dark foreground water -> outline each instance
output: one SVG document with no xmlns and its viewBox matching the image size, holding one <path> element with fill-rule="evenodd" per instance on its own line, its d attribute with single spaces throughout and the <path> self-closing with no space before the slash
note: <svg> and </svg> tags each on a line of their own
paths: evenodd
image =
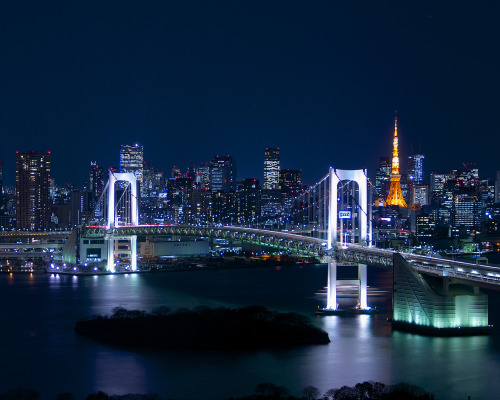
<svg viewBox="0 0 500 400">
<path fill-rule="evenodd" d="M 438 399 L 495 399 L 500 393 L 500 334 L 494 329 L 491 335 L 457 338 L 434 338 L 392 331 L 386 320 L 391 310 L 391 272 L 374 268 L 369 270 L 369 303 L 385 310 L 378 316 L 330 317 L 315 318 L 313 310 L 325 303 L 326 265 L 313 266 L 182 272 L 153 274 L 86 277 L 43 275 L 0 275 L 1 328 L 0 333 L 0 392 L 18 386 L 38 389 L 44 400 L 64 391 L 73 393 L 77 400 L 99 390 L 112 394 L 156 392 L 165 398 L 186 399 L 214 399 L 251 394 L 255 385 L 266 381 L 285 386 L 297 396 L 305 385 L 315 385 L 322 391 L 367 380 L 379 381 L 389 384 L 404 381 L 418 385 L 435 394 Z M 129 351 L 90 340 L 75 334 L 72 327 L 79 318 L 108 313 L 116 306 L 150 311 L 163 304 L 172 308 L 223 305 L 236 306 L 260 304 L 276 310 L 302 312 L 311 316 L 318 325 L 328 331 L 331 341 L 329 345 L 300 347 L 291 349 L 221 352 L 217 351 Z M 490 323 L 497 322 L 500 308 L 499 295 L 490 296 Z M 340 303 L 353 301 L 345 297 Z"/>
</svg>

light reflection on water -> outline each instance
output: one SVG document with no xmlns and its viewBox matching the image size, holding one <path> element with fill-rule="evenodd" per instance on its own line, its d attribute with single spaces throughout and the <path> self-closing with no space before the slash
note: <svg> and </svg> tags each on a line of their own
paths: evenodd
<svg viewBox="0 0 500 400">
<path fill-rule="evenodd" d="M 63 391 L 73 392 L 77 399 L 100 389 L 111 394 L 156 392 L 165 398 L 220 398 L 250 394 L 257 383 L 269 381 L 288 388 L 298 396 L 305 385 L 315 385 L 323 392 L 331 388 L 371 380 L 389 384 L 404 381 L 419 385 L 436 394 L 436 399 L 475 398 L 483 399 L 500 390 L 500 382 L 489 377 L 500 376 L 500 350 L 498 335 L 456 338 L 434 338 L 392 331 L 387 319 L 391 311 L 383 310 L 379 315 L 336 316 L 314 317 L 313 310 L 323 305 L 326 268 L 317 265 L 300 269 L 296 267 L 186 272 L 157 274 L 80 277 L 53 274 L 28 276 L 17 275 L 0 277 L 0 302 L 10 305 L 1 311 L 5 329 L 0 330 L 0 342 L 9 344 L 0 350 L 4 367 L 0 376 L 0 388 L 27 386 L 39 389 L 45 399 Z M 202 304 L 212 306 L 261 304 L 276 310 L 302 312 L 312 317 L 314 322 L 328 332 L 331 342 L 327 345 L 271 350 L 224 352 L 129 350 L 102 344 L 74 334 L 73 325 L 80 318 L 98 314 L 109 314 L 116 306 L 149 311 L 163 304 L 173 309 L 184 307 L 192 308 Z M 392 276 L 390 270 L 369 277 L 369 285 L 385 292 Z M 369 304 L 390 305 L 390 298 L 385 298 L 376 290 L 378 297 L 369 297 Z M 499 309 L 494 297 L 490 297 L 490 315 Z M 26 375 L 27 368 L 38 373 Z"/>
</svg>

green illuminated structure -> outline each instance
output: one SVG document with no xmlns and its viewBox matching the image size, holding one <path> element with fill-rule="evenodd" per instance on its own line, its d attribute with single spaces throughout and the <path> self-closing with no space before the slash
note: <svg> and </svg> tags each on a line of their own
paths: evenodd
<svg viewBox="0 0 500 400">
<path fill-rule="evenodd" d="M 393 319 L 393 327 L 397 329 L 436 335 L 447 335 L 480 334 L 488 332 L 488 297 L 476 288 L 463 285 L 455 285 L 451 288 L 448 284 L 448 277 L 430 277 L 419 274 L 401 255 L 395 253 L 394 258 L 393 278 L 394 282 Z"/>
</svg>

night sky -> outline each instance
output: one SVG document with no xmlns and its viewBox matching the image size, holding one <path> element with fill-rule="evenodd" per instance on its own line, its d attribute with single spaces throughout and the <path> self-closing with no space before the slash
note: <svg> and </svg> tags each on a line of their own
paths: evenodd
<svg viewBox="0 0 500 400">
<path fill-rule="evenodd" d="M 262 179 L 264 147 L 280 147 L 282 168 L 302 168 L 304 183 L 313 183 L 327 173 L 327 168 L 368 168 L 372 177 L 380 155 L 391 155 L 394 111 L 398 110 L 401 157 L 407 157 L 411 146 L 426 155 L 425 172 L 447 172 L 465 162 L 476 162 L 481 176 L 493 178 L 499 166 L 500 138 L 498 120 L 500 105 L 500 3 L 496 1 L 470 2 L 454 1 L 390 2 L 368 1 L 201 1 L 84 1 L 76 2 L 4 1 L 0 7 L 0 157 L 4 162 L 4 182 L 15 184 L 15 151 L 52 150 L 52 174 L 58 185 L 69 181 L 78 186 L 88 178 L 90 160 L 105 167 L 118 166 L 119 145 L 138 142 L 144 145 L 145 159 L 167 173 L 173 167 L 208 161 L 218 154 L 232 154 L 238 166 L 238 178 L 255 177 Z"/>
</svg>

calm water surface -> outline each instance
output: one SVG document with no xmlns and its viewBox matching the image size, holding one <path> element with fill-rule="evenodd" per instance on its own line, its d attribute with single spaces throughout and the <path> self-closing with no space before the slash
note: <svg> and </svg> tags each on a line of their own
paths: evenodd
<svg viewBox="0 0 500 400">
<path fill-rule="evenodd" d="M 491 335 L 459 338 L 433 338 L 392 331 L 386 320 L 391 311 L 391 272 L 374 268 L 369 270 L 369 304 L 385 310 L 377 316 L 331 317 L 315 318 L 314 309 L 325 304 L 326 265 L 226 270 L 204 270 L 155 274 L 84 277 L 45 275 L 0 275 L 0 294 L 2 325 L 0 332 L 1 358 L 0 391 L 19 386 L 37 389 L 45 400 L 63 391 L 72 392 L 77 400 L 99 390 L 112 394 L 156 392 L 165 398 L 188 399 L 213 399 L 250 394 L 257 383 L 268 381 L 285 387 L 298 396 L 305 385 L 315 385 L 322 391 L 367 380 L 381 381 L 388 384 L 404 381 L 418 385 L 435 394 L 437 399 L 497 399 L 500 389 L 500 355 L 500 335 L 495 329 Z M 302 312 L 312 317 L 317 325 L 328 331 L 331 341 L 329 345 L 274 350 L 221 352 L 217 351 L 130 351 L 96 342 L 77 335 L 73 331 L 74 324 L 78 319 L 92 315 L 109 313 L 117 306 L 150 311 L 163 304 L 175 308 L 202 306 L 238 306 L 260 304 L 276 310 Z M 490 297 L 490 323 L 497 323 L 500 307 L 499 295 L 493 293 Z M 348 297 L 340 299 L 341 304 L 354 301 Z M 349 278 L 349 270 L 338 273 Z"/>
</svg>

